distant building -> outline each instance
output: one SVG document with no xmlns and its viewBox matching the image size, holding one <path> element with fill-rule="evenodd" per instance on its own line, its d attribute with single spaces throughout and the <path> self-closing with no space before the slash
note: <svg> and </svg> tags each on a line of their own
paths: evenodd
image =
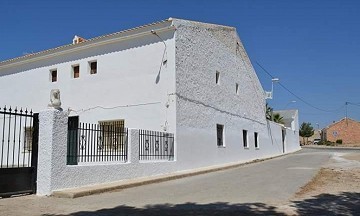
<svg viewBox="0 0 360 216">
<path fill-rule="evenodd" d="M 332 124 L 331 124 L 322 130 L 322 138 L 329 141 L 334 142 L 336 142 L 336 140 L 341 140 L 345 144 L 349 144 L 360 143 L 360 122 L 353 120 L 349 118 L 344 118 L 339 121 Z"/>
</svg>

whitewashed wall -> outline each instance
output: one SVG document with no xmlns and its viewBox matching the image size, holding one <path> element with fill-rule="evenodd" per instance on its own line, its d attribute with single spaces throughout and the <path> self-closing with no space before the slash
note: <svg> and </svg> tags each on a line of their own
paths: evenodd
<svg viewBox="0 0 360 216">
<path fill-rule="evenodd" d="M 174 19 L 174 23 L 177 28 L 176 35 L 176 66 L 177 126 L 176 135 L 178 146 L 178 161 L 186 167 L 198 167 L 238 161 L 247 161 L 253 159 L 279 155 L 283 153 L 300 149 L 298 143 L 291 144 L 291 148 L 286 148 L 286 142 L 293 142 L 293 138 L 286 138 L 284 148 L 281 139 L 281 126 L 276 124 L 267 122 L 265 118 L 265 102 L 262 88 L 243 46 L 234 28 Z M 224 124 L 225 136 L 225 147 L 217 147 L 217 139 L 216 124 Z M 242 130 L 248 130 L 249 148 L 244 148 L 243 143 Z M 259 148 L 255 150 L 254 137 L 254 132 L 259 133 Z M 216 71 L 220 72 L 220 80 L 218 85 L 215 81 Z M 239 83 L 239 92 L 237 95 L 235 89 L 236 83 Z"/>
<path fill-rule="evenodd" d="M 72 110 L 69 115 L 79 115 L 82 122 L 95 123 L 99 121 L 125 119 L 125 127 L 143 128 L 155 130 L 162 130 L 166 120 L 169 126 L 168 130 L 174 131 L 175 121 L 175 106 L 171 105 L 166 109 L 169 98 L 168 93 L 175 92 L 175 49 L 174 30 L 168 30 L 157 34 L 163 39 L 161 40 L 149 30 L 163 28 L 170 26 L 170 21 L 132 32 L 132 34 L 141 33 L 147 35 L 76 51 L 58 56 L 49 57 L 43 60 L 7 68 L 0 67 L 0 106 L 8 105 L 22 107 L 27 107 L 37 112 L 45 108 L 49 102 L 50 90 L 58 88 L 61 92 L 62 106 L 64 110 Z M 75 63 L 80 65 L 80 78 L 72 79 L 72 67 Z M 88 62 L 97 60 L 98 70 L 97 74 L 90 74 Z M 51 83 L 50 72 L 53 68 L 58 70 L 58 82 Z M 165 48 L 166 43 L 166 51 L 164 56 L 166 61 L 159 72 Z"/>
</svg>

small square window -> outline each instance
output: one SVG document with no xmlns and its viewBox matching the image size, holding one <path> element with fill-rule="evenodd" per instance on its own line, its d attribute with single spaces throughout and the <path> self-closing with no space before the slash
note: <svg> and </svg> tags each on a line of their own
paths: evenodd
<svg viewBox="0 0 360 216">
<path fill-rule="evenodd" d="M 239 85 L 240 84 L 236 83 L 236 93 L 238 96 L 239 92 Z"/>
<path fill-rule="evenodd" d="M 249 148 L 248 143 L 247 130 L 243 130 L 243 144 L 244 148 Z"/>
<path fill-rule="evenodd" d="M 97 74 L 97 61 L 91 61 L 93 62 L 89 62 L 90 70 L 90 74 Z"/>
<path fill-rule="evenodd" d="M 216 125 L 217 133 L 217 146 L 220 147 L 224 147 L 224 125 L 218 124 Z"/>
<path fill-rule="evenodd" d="M 78 65 L 76 65 L 72 67 L 73 71 L 73 78 L 79 78 L 80 74 L 80 66 Z"/>
<path fill-rule="evenodd" d="M 220 84 L 220 72 L 218 71 L 216 71 L 216 84 Z"/>
<path fill-rule="evenodd" d="M 254 136 L 255 148 L 258 149 L 259 147 L 259 137 L 257 132 L 254 132 Z"/>
<path fill-rule="evenodd" d="M 57 82 L 57 70 L 55 69 L 53 70 L 51 70 L 50 73 L 51 78 L 51 82 Z"/>
</svg>

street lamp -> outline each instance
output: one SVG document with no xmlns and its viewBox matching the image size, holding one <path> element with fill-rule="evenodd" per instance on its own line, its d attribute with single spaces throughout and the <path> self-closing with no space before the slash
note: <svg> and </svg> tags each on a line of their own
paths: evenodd
<svg viewBox="0 0 360 216">
<path fill-rule="evenodd" d="M 293 100 L 289 102 L 288 102 L 284 108 L 285 109 L 292 103 L 297 103 L 295 102 L 297 101 Z"/>
</svg>

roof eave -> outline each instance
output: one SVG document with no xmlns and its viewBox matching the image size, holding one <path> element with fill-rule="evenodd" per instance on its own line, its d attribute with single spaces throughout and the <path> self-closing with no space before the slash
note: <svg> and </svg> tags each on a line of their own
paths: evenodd
<svg viewBox="0 0 360 216">
<path fill-rule="evenodd" d="M 156 25 L 167 22 L 172 23 L 171 19 L 167 19 L 162 21 L 130 29 L 114 33 L 93 38 L 77 44 L 70 44 L 58 47 L 19 57 L 7 60 L 0 62 L 0 70 L 3 69 L 21 65 L 49 58 L 74 52 L 98 46 L 114 43 L 125 40 L 151 35 L 151 30 L 147 30 L 142 32 L 136 33 L 132 33 L 142 29 L 152 27 L 156 27 Z M 171 30 L 175 30 L 175 27 L 172 25 L 160 28 L 155 28 L 157 33 L 165 32 Z"/>
</svg>

